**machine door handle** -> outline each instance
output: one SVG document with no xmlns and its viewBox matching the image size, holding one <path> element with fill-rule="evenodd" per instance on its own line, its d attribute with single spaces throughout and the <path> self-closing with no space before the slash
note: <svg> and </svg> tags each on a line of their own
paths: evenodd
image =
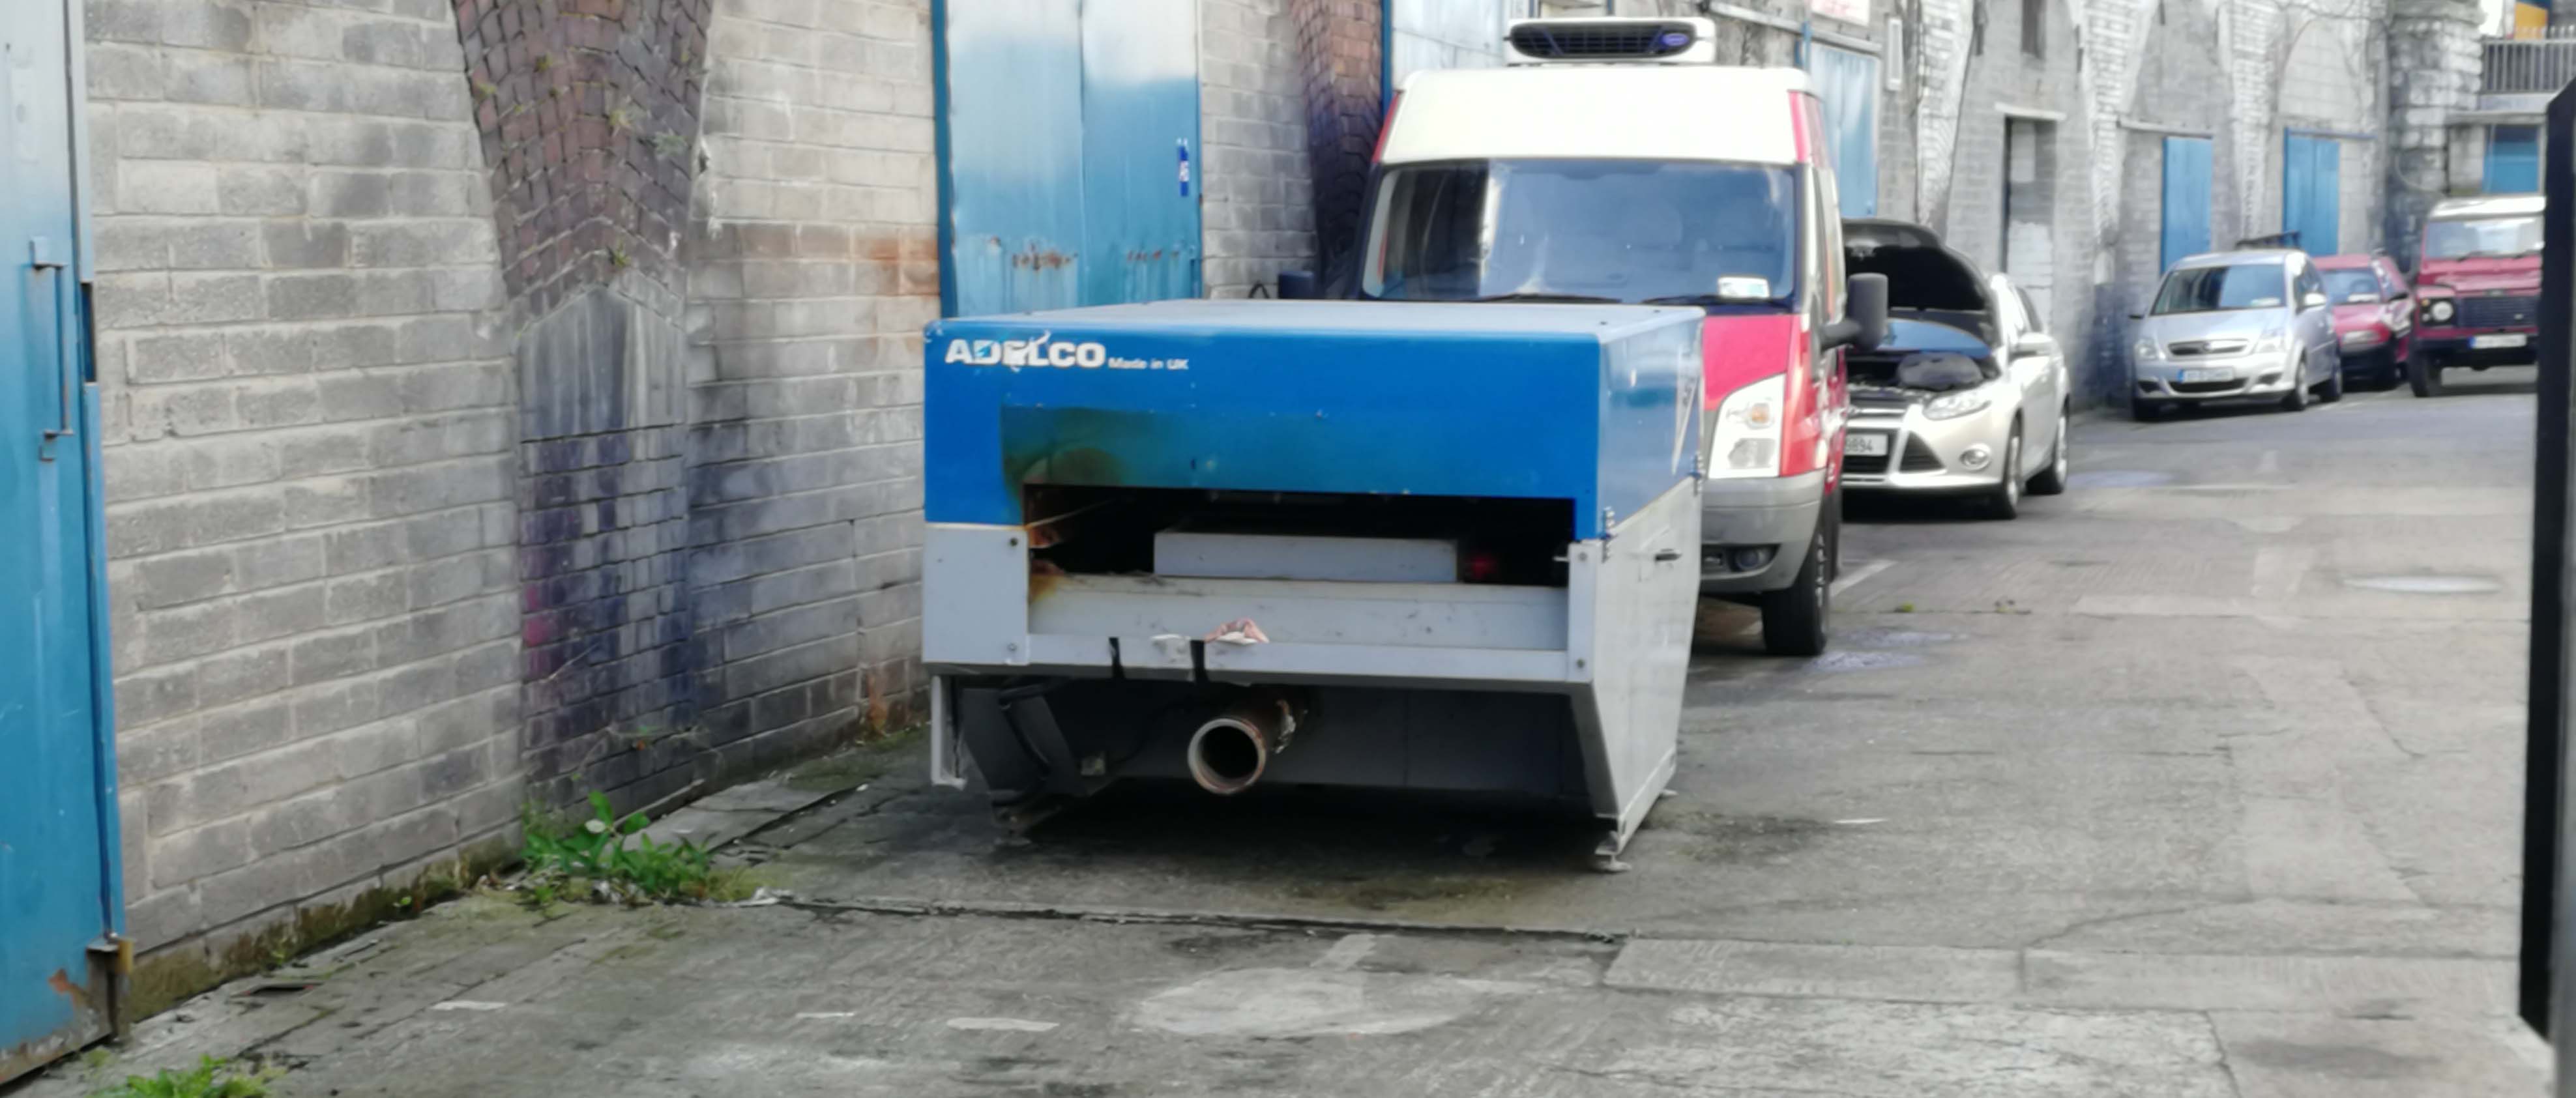
<svg viewBox="0 0 2576 1098">
<path fill-rule="evenodd" d="M 1657 552 L 1654 557 L 1655 562 L 1671 562 L 1680 559 L 1681 555 L 1680 550 L 1668 548 Z"/>
<path fill-rule="evenodd" d="M 62 319 L 64 282 L 68 281 L 65 263 L 53 258 L 46 238 L 38 237 L 29 240 L 31 276 L 51 276 L 53 281 L 52 308 L 56 334 L 54 352 L 58 359 L 55 374 L 58 393 L 58 425 L 43 432 L 43 439 L 49 444 L 55 440 L 73 435 L 73 390 L 71 349 L 67 345 L 67 326 Z"/>
</svg>

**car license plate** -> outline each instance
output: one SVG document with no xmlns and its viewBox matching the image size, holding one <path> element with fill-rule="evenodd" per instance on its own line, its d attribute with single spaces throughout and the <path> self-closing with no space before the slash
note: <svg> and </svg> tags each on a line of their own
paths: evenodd
<svg viewBox="0 0 2576 1098">
<path fill-rule="evenodd" d="M 2184 369 L 2180 371 L 2179 380 L 2183 382 L 2216 382 L 2234 380 L 2234 370 L 2226 368 L 2204 368 L 2202 369 Z"/>
<path fill-rule="evenodd" d="M 2525 334 L 2475 335 L 2470 341 L 2470 346 L 2474 349 L 2488 349 L 2519 348 L 2527 345 L 2529 337 Z"/>
<path fill-rule="evenodd" d="M 1853 432 L 1846 435 L 1844 446 L 1844 454 L 1854 456 L 1884 456 L 1889 453 L 1890 439 L 1886 434 Z"/>
</svg>

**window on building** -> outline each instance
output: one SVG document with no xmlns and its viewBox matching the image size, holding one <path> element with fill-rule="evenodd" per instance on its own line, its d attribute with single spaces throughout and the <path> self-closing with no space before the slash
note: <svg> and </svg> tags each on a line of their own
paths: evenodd
<svg viewBox="0 0 2576 1098">
<path fill-rule="evenodd" d="M 2034 57 L 2045 57 L 2046 22 L 2047 15 L 2046 0 L 2023 0 L 2021 16 L 2021 41 L 2023 52 Z"/>
</svg>

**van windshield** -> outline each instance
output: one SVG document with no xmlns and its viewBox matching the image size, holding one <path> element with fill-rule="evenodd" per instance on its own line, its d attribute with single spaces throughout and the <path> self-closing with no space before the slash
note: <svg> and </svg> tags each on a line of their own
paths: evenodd
<svg viewBox="0 0 2576 1098">
<path fill-rule="evenodd" d="M 1376 299 L 1428 301 L 1522 299 L 1784 306 L 1797 295 L 1798 186 L 1791 168 L 1706 162 L 1516 159 L 1428 164 L 1390 168 L 1381 176 L 1361 283 L 1363 294 Z"/>
<path fill-rule="evenodd" d="M 2283 267 L 2278 261 L 2229 265 L 2183 268 L 2169 273 L 2151 311 L 2156 315 L 2281 307 L 2285 302 L 2285 283 Z"/>
<path fill-rule="evenodd" d="M 2542 249 L 2542 220 L 2536 215 L 2470 219 L 2438 219 L 2427 222 L 2423 258 L 2434 260 L 2517 257 L 2537 253 Z"/>
</svg>

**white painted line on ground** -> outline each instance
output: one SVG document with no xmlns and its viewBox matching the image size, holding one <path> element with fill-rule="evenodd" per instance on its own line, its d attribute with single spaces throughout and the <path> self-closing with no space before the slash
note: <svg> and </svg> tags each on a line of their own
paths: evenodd
<svg viewBox="0 0 2576 1098">
<path fill-rule="evenodd" d="M 853 1011 L 824 1011 L 820 1012 L 802 1012 L 793 1016 L 799 1020 L 839 1020 L 855 1018 L 858 1014 Z"/>
<path fill-rule="evenodd" d="M 435 1012 L 454 1011 L 468 1011 L 485 1012 L 505 1009 L 510 1004 L 499 1002 L 464 1000 L 451 1000 L 434 1004 L 430 1009 Z"/>
<path fill-rule="evenodd" d="M 1863 562 L 1843 570 L 1841 575 L 1830 585 L 1829 592 L 1838 597 L 1851 588 L 1892 567 L 1896 562 L 1892 560 L 1878 559 Z M 1759 620 L 1739 631 L 1738 636 L 1745 637 L 1758 636 L 1762 630 Z"/>
<path fill-rule="evenodd" d="M 1364 933 L 1353 933 L 1338 939 L 1311 967 L 1318 969 L 1332 971 L 1348 971 L 1356 967 L 1378 944 L 1378 935 Z"/>
<path fill-rule="evenodd" d="M 1881 559 L 1862 562 L 1843 571 L 1831 585 L 1830 589 L 1833 594 L 1839 595 L 1893 566 L 1896 562 L 1892 560 Z"/>
<path fill-rule="evenodd" d="M 948 1028 L 969 1031 L 988 1031 L 1040 1033 L 1050 1031 L 1058 1027 L 1059 1023 L 1006 1018 L 959 1017 L 948 1019 L 945 1024 Z"/>
</svg>

